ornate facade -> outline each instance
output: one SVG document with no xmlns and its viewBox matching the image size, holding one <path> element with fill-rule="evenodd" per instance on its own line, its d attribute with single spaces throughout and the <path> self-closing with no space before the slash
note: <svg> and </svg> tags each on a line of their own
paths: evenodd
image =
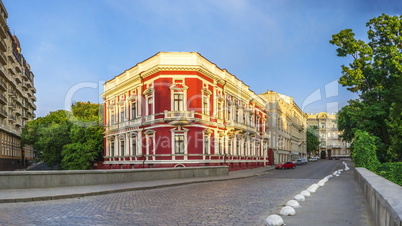
<svg viewBox="0 0 402 226">
<path fill-rule="evenodd" d="M 337 120 L 336 115 L 333 115 L 323 112 L 316 114 L 309 114 L 307 121 L 307 126 L 317 126 L 319 131 L 320 147 L 319 153 L 313 153 L 317 156 L 321 156 L 321 158 L 326 158 L 330 159 L 335 158 L 335 159 L 344 158 L 350 157 L 350 144 L 346 142 L 342 141 L 342 140 L 339 136 L 342 132 L 338 130 L 337 124 Z"/>
<path fill-rule="evenodd" d="M 11 34 L 7 24 L 8 13 L 0 0 L 0 170 L 13 170 L 26 165 L 26 161 L 33 159 L 33 152 L 32 147 L 25 147 L 22 150 L 20 144 L 22 128 L 27 122 L 35 117 L 34 111 L 36 110 L 35 102 L 36 100 L 35 95 L 36 91 L 34 85 L 34 76 L 30 69 L 30 65 L 26 61 L 21 52 L 20 44 L 16 36 Z"/>
<path fill-rule="evenodd" d="M 298 106 L 291 97 L 271 91 L 268 91 L 260 95 L 266 101 L 266 108 L 268 116 L 267 125 L 267 131 L 271 140 L 270 147 L 274 152 L 275 163 L 281 163 L 287 161 L 292 161 L 302 157 L 307 157 L 306 148 L 306 123 L 307 115 Z"/>
<path fill-rule="evenodd" d="M 249 87 L 226 70 L 220 68 L 196 52 L 161 52 L 138 64 L 105 83 L 103 96 L 104 101 L 105 145 L 103 169 L 126 168 L 175 167 L 218 165 L 227 165 L 232 169 L 249 168 L 273 164 L 272 158 L 269 154 L 269 141 L 266 126 L 267 117 L 264 100 L 249 89 Z"/>
</svg>

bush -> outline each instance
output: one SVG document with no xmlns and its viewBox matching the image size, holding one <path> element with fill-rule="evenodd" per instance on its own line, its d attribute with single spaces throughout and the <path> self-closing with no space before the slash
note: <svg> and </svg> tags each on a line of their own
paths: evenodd
<svg viewBox="0 0 402 226">
<path fill-rule="evenodd" d="M 399 185 L 402 186 L 402 162 L 390 162 L 388 163 L 384 163 L 379 166 L 375 171 L 375 173 L 382 177 Z"/>
</svg>

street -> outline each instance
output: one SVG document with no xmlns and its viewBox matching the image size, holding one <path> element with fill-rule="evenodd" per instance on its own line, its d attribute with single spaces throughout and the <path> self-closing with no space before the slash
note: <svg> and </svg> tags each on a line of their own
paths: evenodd
<svg viewBox="0 0 402 226">
<path fill-rule="evenodd" d="M 283 203 L 292 198 L 313 183 L 332 173 L 335 169 L 343 168 L 342 161 L 332 160 L 321 160 L 303 166 L 299 166 L 295 169 L 266 171 L 263 175 L 249 178 L 226 181 L 199 183 L 172 187 L 116 193 L 104 195 L 67 199 L 21 203 L 12 203 L 0 204 L 0 225 L 70 225 L 74 224 L 85 225 L 94 225 L 98 224 L 107 225 L 262 225 L 265 217 L 279 209 Z"/>
</svg>

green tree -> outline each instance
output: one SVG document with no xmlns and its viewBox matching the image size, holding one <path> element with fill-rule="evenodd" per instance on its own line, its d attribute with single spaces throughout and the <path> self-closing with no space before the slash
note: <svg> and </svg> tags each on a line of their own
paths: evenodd
<svg viewBox="0 0 402 226">
<path fill-rule="evenodd" d="M 319 136 L 318 127 L 316 126 L 309 126 L 306 132 L 307 148 L 307 153 L 310 155 L 311 152 L 318 151 L 320 142 L 319 140 Z"/>
<path fill-rule="evenodd" d="M 358 130 L 356 130 L 355 134 L 355 138 L 351 146 L 351 156 L 352 160 L 355 164 L 356 167 L 363 167 L 369 169 L 367 170 L 375 171 L 380 164 L 379 160 L 377 159 L 376 152 L 376 138 L 372 136 L 368 133 L 364 131 Z"/>
<path fill-rule="evenodd" d="M 398 134 L 398 129 L 401 125 L 402 120 L 394 120 L 397 112 L 392 113 L 392 106 L 402 105 L 394 91 L 400 90 L 400 81 L 402 77 L 402 16 L 390 16 L 384 14 L 376 18 L 371 19 L 366 25 L 368 28 L 368 43 L 355 39 L 355 35 L 351 29 L 346 29 L 332 36 L 330 43 L 339 47 L 337 50 L 338 56 L 343 57 L 351 56 L 354 61 L 347 66 L 342 65 L 342 75 L 338 82 L 352 92 L 359 94 L 359 99 L 350 101 L 348 106 L 342 108 L 338 115 L 339 123 L 339 129 L 344 130 L 342 137 L 347 141 L 351 141 L 355 136 L 356 131 L 359 129 L 366 131 L 379 139 L 376 143 L 377 147 L 377 154 L 381 161 L 394 161 L 401 158 L 400 154 L 402 146 L 392 145 L 396 142 Z"/>
<path fill-rule="evenodd" d="M 50 166 L 59 166 L 63 169 L 71 170 L 76 169 L 89 169 L 92 161 L 102 160 L 103 144 L 103 132 L 102 121 L 99 117 L 100 108 L 98 104 L 86 103 L 79 102 L 72 106 L 72 112 L 61 110 L 49 113 L 49 115 L 31 121 L 23 128 L 22 137 L 22 145 L 26 144 L 33 145 L 34 150 L 36 150 L 40 160 L 45 161 Z"/>
<path fill-rule="evenodd" d="M 47 165 L 52 167 L 55 166 L 60 165 L 62 159 L 61 152 L 64 145 L 70 143 L 70 130 L 72 123 L 68 120 L 70 112 L 59 110 L 54 112 L 50 112 L 47 116 L 43 117 L 30 121 L 24 126 L 21 137 L 22 137 L 22 145 L 28 144 L 33 145 L 34 151 L 35 149 L 40 160 L 45 161 Z"/>
<path fill-rule="evenodd" d="M 91 168 L 91 161 L 101 160 L 103 151 L 103 129 L 99 115 L 101 115 L 100 106 L 97 104 L 78 102 L 72 106 L 72 111 L 75 118 L 74 124 L 70 131 L 70 136 L 71 142 L 63 147 L 62 156 L 63 156 L 62 167 L 63 169 L 78 170 L 83 170 Z"/>
</svg>

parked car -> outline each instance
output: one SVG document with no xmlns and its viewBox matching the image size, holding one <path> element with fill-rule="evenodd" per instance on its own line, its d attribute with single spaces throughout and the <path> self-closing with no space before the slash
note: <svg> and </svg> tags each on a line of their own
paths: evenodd
<svg viewBox="0 0 402 226">
<path fill-rule="evenodd" d="M 293 162 L 290 161 L 286 162 L 282 164 L 278 164 L 274 167 L 277 169 L 292 169 L 296 168 L 296 164 Z"/>
<path fill-rule="evenodd" d="M 293 162 L 297 165 L 304 165 L 303 161 L 301 159 L 297 159 L 297 160 Z"/>
<path fill-rule="evenodd" d="M 303 158 L 299 158 L 301 159 L 297 159 L 295 162 L 296 165 L 304 165 L 308 163 L 307 159 Z"/>
<path fill-rule="evenodd" d="M 319 158 L 317 157 L 310 157 L 308 161 L 310 162 L 314 162 L 318 161 Z"/>
</svg>

